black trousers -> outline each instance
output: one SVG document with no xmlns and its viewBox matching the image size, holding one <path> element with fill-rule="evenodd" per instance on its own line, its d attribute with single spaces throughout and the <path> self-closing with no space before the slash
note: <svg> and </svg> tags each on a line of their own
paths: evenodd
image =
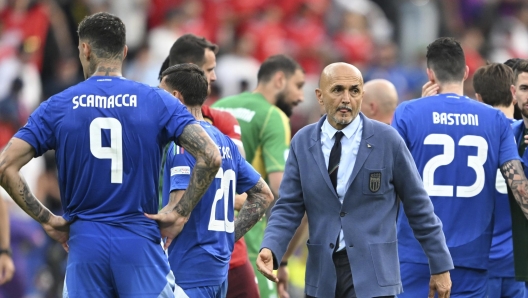
<svg viewBox="0 0 528 298">
<path fill-rule="evenodd" d="M 335 298 L 356 298 L 356 294 L 354 288 L 353 279 L 350 264 L 347 256 L 346 249 L 340 251 L 333 254 L 333 260 L 335 267 L 337 278 Z M 396 296 L 383 296 L 381 297 L 375 297 L 378 298 L 390 298 Z M 306 295 L 307 298 L 316 298 L 311 296 Z"/>
</svg>

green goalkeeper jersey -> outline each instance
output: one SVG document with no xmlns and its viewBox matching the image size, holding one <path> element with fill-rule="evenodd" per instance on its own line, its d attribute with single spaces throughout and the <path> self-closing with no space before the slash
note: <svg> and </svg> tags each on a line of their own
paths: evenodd
<svg viewBox="0 0 528 298">
<path fill-rule="evenodd" d="M 212 105 L 214 108 L 227 111 L 237 118 L 241 129 L 241 135 L 247 161 L 257 170 L 266 181 L 270 172 L 284 172 L 286 159 L 288 155 L 291 138 L 291 132 L 289 119 L 284 112 L 274 105 L 270 104 L 260 93 L 246 93 L 221 99 Z M 263 275 L 256 271 L 256 261 L 265 230 L 266 220 L 262 219 L 244 236 L 248 249 L 248 255 L 258 280 L 261 298 L 268 298 L 277 297 L 275 284 L 267 280 Z"/>
<path fill-rule="evenodd" d="M 246 158 L 261 175 L 265 179 L 267 179 L 267 174 L 273 172 L 284 171 L 286 158 L 288 154 L 291 137 L 291 132 L 289 118 L 278 108 L 270 103 L 259 93 L 246 93 L 229 97 L 220 100 L 213 104 L 212 107 L 230 112 L 239 122 Z"/>
</svg>

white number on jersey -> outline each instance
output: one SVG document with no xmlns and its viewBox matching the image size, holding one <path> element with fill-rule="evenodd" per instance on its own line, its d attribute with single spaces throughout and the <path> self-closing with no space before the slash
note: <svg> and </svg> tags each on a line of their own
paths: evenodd
<svg viewBox="0 0 528 298">
<path fill-rule="evenodd" d="M 500 169 L 497 169 L 496 182 L 496 189 L 499 193 L 503 194 L 507 194 L 507 185 L 505 180 L 501 172 L 500 173 Z"/>
<path fill-rule="evenodd" d="M 424 141 L 424 145 L 444 145 L 444 153 L 431 158 L 426 164 L 423 173 L 423 181 L 426 190 L 430 196 L 434 196 L 453 197 L 453 185 L 440 185 L 434 184 L 434 173 L 438 167 L 448 165 L 455 159 L 455 142 L 449 135 L 443 134 L 429 134 Z M 483 166 L 487 159 L 488 145 L 485 139 L 479 136 L 472 135 L 468 135 L 461 138 L 458 143 L 459 146 L 470 146 L 477 147 L 477 156 L 468 156 L 467 165 L 475 171 L 476 175 L 476 180 L 471 186 L 456 186 L 456 197 L 473 197 L 479 194 L 483 189 L 485 182 L 485 174 Z"/>
<path fill-rule="evenodd" d="M 234 221 L 229 221 L 228 217 L 228 213 L 229 199 L 231 199 L 234 207 L 235 200 L 236 178 L 235 172 L 231 169 L 229 169 L 224 172 L 221 167 L 215 177 L 215 179 L 221 179 L 220 188 L 216 192 L 212 206 L 208 228 L 208 230 L 232 233 L 234 232 Z M 224 220 L 220 220 L 216 219 L 216 209 L 219 201 L 223 200 L 224 214 Z"/>
<path fill-rule="evenodd" d="M 122 183 L 123 177 L 123 168 L 122 145 L 122 127 L 120 121 L 114 118 L 106 118 L 100 117 L 93 120 L 90 125 L 90 148 L 92 155 L 99 159 L 111 159 L 111 183 Z M 110 147 L 102 147 L 102 130 L 106 129 L 110 130 Z"/>
</svg>

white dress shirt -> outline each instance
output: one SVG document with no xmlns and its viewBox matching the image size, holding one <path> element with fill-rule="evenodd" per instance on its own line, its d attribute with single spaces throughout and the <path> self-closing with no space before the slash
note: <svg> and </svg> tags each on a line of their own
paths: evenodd
<svg viewBox="0 0 528 298">
<path fill-rule="evenodd" d="M 341 140 L 341 155 L 337 178 L 337 186 L 336 188 L 339 199 L 342 205 L 345 194 L 351 183 L 350 179 L 355 163 L 361 140 L 363 126 L 363 122 L 359 114 L 353 121 L 342 130 L 344 136 Z M 334 137 L 337 130 L 329 123 L 327 118 L 321 127 L 321 137 L 322 151 L 324 156 L 326 167 L 328 168 L 330 153 L 335 141 Z M 342 229 L 341 229 L 337 251 L 342 250 L 345 246 Z"/>
</svg>

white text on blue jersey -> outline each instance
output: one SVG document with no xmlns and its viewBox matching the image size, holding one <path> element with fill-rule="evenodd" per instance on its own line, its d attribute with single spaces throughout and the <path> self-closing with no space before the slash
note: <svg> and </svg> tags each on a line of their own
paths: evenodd
<svg viewBox="0 0 528 298">
<path fill-rule="evenodd" d="M 82 95 L 73 97 L 72 100 L 73 105 L 73 109 L 77 109 L 78 107 L 91 108 L 104 108 L 127 107 L 137 107 L 137 95 L 124 94 L 112 95 L 108 97 L 104 96 L 94 95 L 88 95 L 84 94 Z"/>
</svg>

